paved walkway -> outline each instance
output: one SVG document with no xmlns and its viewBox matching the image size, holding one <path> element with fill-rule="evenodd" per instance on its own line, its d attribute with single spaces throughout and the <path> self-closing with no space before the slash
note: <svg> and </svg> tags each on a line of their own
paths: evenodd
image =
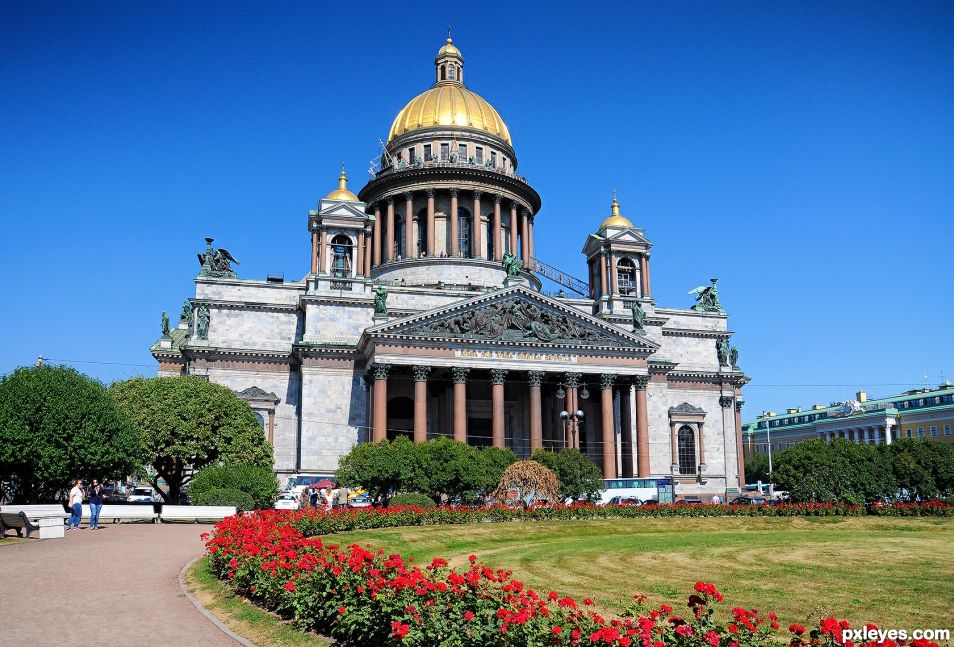
<svg viewBox="0 0 954 647">
<path fill-rule="evenodd" d="M 234 647 L 238 644 L 218 629 L 196 609 L 181 591 L 178 578 L 181 567 L 205 551 L 198 535 L 212 526 L 201 524 L 127 524 L 105 524 L 102 530 L 67 531 L 64 539 L 33 540 L 0 546 L 0 612 L 5 644 L 96 646 L 170 645 L 174 647 Z"/>
</svg>

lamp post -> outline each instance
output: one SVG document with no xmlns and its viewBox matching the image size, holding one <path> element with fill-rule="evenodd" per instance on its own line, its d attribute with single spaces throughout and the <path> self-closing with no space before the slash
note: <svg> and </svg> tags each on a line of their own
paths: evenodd
<svg viewBox="0 0 954 647">
<path fill-rule="evenodd" d="M 571 438 L 571 447 L 576 446 L 576 441 L 579 423 L 584 420 L 585 416 L 583 411 L 579 410 L 573 413 L 570 413 L 564 410 L 560 414 L 561 421 L 563 421 L 564 429 L 564 445 L 566 445 L 567 426 L 569 423 Z"/>
</svg>

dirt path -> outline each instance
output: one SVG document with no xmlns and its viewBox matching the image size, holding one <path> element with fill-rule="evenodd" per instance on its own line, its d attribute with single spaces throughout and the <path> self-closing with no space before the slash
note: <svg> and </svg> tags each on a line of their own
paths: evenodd
<svg viewBox="0 0 954 647">
<path fill-rule="evenodd" d="M 0 620 L 4 625 L 4 644 L 105 646 L 169 645 L 175 647 L 234 647 L 238 645 L 196 610 L 180 589 L 178 578 L 181 568 L 204 551 L 199 535 L 212 526 L 188 524 L 107 524 L 100 530 L 67 531 L 64 539 L 33 540 L 0 546 L 0 580 L 3 592 L 0 604 Z"/>
</svg>

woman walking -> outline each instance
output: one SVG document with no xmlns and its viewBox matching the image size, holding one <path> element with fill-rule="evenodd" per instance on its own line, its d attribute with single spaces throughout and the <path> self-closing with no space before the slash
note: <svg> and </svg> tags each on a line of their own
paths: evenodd
<svg viewBox="0 0 954 647">
<path fill-rule="evenodd" d="M 66 524 L 67 530 L 74 529 L 80 529 L 79 526 L 82 514 L 82 502 L 84 497 L 84 493 L 82 487 L 82 480 L 77 479 L 69 494 L 68 504 L 72 513 Z"/>
<path fill-rule="evenodd" d="M 90 504 L 90 520 L 89 529 L 99 529 L 98 522 L 103 503 L 103 486 L 95 479 L 93 479 L 89 496 Z"/>
</svg>

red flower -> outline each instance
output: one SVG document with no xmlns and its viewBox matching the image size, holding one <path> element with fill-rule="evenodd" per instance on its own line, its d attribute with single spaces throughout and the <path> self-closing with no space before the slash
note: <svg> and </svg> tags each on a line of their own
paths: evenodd
<svg viewBox="0 0 954 647">
<path fill-rule="evenodd" d="M 806 629 L 804 626 L 797 624 L 792 623 L 789 627 L 789 631 L 798 635 L 801 635 L 805 633 Z"/>
<path fill-rule="evenodd" d="M 838 621 L 833 617 L 828 617 L 821 622 L 820 629 L 823 634 L 834 635 L 839 632 L 840 627 Z"/>
<path fill-rule="evenodd" d="M 738 633 L 739 629 L 737 625 L 733 624 L 729 624 L 726 628 L 730 633 L 734 634 Z"/>
<path fill-rule="evenodd" d="M 693 630 L 691 626 L 687 624 L 682 624 L 677 626 L 675 630 L 677 634 L 685 636 L 689 636 L 693 634 Z"/>
<path fill-rule="evenodd" d="M 561 626 L 557 625 L 556 625 L 551 628 L 552 633 L 555 635 L 560 635 L 563 631 Z"/>
<path fill-rule="evenodd" d="M 474 618 L 474 614 L 473 612 L 468 610 L 464 614 L 464 616 L 465 620 L 470 621 Z"/>
<path fill-rule="evenodd" d="M 293 581 L 290 580 L 285 583 L 284 588 L 288 591 L 293 592 L 297 589 Z"/>
<path fill-rule="evenodd" d="M 347 612 L 347 608 L 344 606 L 340 606 L 338 609 L 338 613 L 340 614 L 344 614 Z"/>
</svg>

